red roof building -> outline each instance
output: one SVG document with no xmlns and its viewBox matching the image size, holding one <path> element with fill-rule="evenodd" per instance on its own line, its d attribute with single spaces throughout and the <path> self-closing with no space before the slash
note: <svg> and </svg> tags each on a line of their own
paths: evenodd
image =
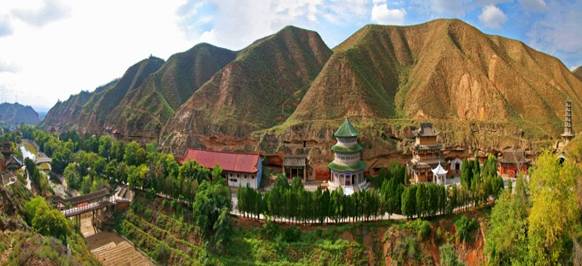
<svg viewBox="0 0 582 266">
<path fill-rule="evenodd" d="M 221 166 L 223 173 L 228 179 L 229 186 L 238 187 L 249 185 L 255 189 L 259 186 L 262 173 L 262 161 L 259 154 L 251 154 L 227 152 L 208 151 L 204 150 L 188 149 L 180 162 L 181 163 L 188 161 L 194 161 L 207 168 L 213 168 L 216 166 Z"/>
</svg>

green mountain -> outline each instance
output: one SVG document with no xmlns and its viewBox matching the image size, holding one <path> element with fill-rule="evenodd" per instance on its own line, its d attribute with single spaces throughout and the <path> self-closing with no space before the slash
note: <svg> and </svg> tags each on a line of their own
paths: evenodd
<svg viewBox="0 0 582 266">
<path fill-rule="evenodd" d="M 238 53 L 236 59 L 224 67 L 202 86 L 181 106 L 167 123 L 159 139 L 165 146 L 182 146 L 194 144 L 190 141 L 202 138 L 223 137 L 229 139 L 246 138 L 251 132 L 272 127 L 286 120 L 300 102 L 310 83 L 317 75 L 331 54 L 330 50 L 316 32 L 293 27 L 286 27 L 277 33 L 259 40 L 255 42 Z"/>
<path fill-rule="evenodd" d="M 151 138 L 157 138 L 162 126 L 174 113 L 177 108 L 183 103 L 203 84 L 225 65 L 234 59 L 236 52 L 203 43 L 195 46 L 187 51 L 172 55 L 168 60 L 157 72 L 153 74 L 140 86 L 129 92 L 113 110 L 107 125 L 112 128 L 116 129 L 128 137 Z"/>
<path fill-rule="evenodd" d="M 105 128 L 104 125 L 110 117 L 112 109 L 116 107 L 129 90 L 141 85 L 146 78 L 152 73 L 159 69 L 164 62 L 163 60 L 155 57 L 150 57 L 139 62 L 129 68 L 122 77 L 98 88 L 92 92 L 81 92 L 80 94 L 71 96 L 66 102 L 58 102 L 54 107 L 50 109 L 43 121 L 42 126 L 46 128 L 59 130 L 72 129 L 76 129 L 82 132 L 95 133 L 103 132 Z"/>
<path fill-rule="evenodd" d="M 18 103 L 0 103 L 0 126 L 5 127 L 15 127 L 21 124 L 29 124 L 34 125 L 40 122 L 39 116 L 33 108 L 29 106 L 25 106 Z"/>
</svg>

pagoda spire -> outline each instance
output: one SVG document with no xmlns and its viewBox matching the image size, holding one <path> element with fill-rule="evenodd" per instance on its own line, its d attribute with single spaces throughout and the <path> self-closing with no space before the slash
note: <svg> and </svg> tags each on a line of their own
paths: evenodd
<svg viewBox="0 0 582 266">
<path fill-rule="evenodd" d="M 573 129 L 572 116 L 572 104 L 570 100 L 565 101 L 565 108 L 564 127 L 564 131 L 562 135 L 561 136 L 567 141 L 568 141 L 575 137 L 575 134 Z"/>
</svg>

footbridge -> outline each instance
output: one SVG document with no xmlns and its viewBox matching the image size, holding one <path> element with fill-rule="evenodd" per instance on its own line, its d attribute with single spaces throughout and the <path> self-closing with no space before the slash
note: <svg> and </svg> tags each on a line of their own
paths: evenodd
<svg viewBox="0 0 582 266">
<path fill-rule="evenodd" d="M 133 197 L 133 193 L 126 187 L 118 187 L 112 194 L 109 189 L 105 188 L 95 192 L 75 197 L 64 199 L 59 197 L 55 197 L 54 200 L 57 207 L 67 218 L 80 215 L 91 212 L 94 214 L 96 210 L 102 210 L 117 206 L 127 206 L 131 201 Z"/>
</svg>

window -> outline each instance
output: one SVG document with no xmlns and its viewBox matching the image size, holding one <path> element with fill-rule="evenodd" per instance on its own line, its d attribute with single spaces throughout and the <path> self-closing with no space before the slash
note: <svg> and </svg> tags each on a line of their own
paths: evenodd
<svg viewBox="0 0 582 266">
<path fill-rule="evenodd" d="M 229 182 L 237 183 L 238 181 L 239 180 L 233 178 L 229 180 L 231 181 Z"/>
</svg>

